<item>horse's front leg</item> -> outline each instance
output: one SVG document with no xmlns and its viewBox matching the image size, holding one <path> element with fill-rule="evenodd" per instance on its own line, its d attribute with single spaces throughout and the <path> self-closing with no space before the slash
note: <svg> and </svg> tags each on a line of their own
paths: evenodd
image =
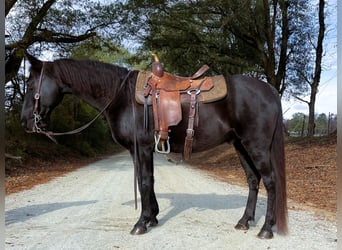
<svg viewBox="0 0 342 250">
<path fill-rule="evenodd" d="M 137 169 L 138 184 L 141 200 L 141 214 L 139 219 L 131 231 L 131 235 L 137 235 L 147 233 L 147 226 L 156 226 L 158 223 L 157 216 L 159 212 L 159 209 L 154 190 L 154 172 L 153 157 L 153 153 L 152 149 L 148 148 L 139 147 L 138 153 L 131 152 L 132 158 L 136 157 Z"/>
</svg>

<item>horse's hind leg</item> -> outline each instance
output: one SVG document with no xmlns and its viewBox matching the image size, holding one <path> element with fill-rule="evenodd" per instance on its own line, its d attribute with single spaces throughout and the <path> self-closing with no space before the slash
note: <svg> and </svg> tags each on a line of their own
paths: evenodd
<svg viewBox="0 0 342 250">
<path fill-rule="evenodd" d="M 242 165 L 245 172 L 249 188 L 249 192 L 245 211 L 242 217 L 238 222 L 235 228 L 241 230 L 249 230 L 249 221 L 254 221 L 255 217 L 255 212 L 257 200 L 258 190 L 259 192 L 260 175 L 256 169 L 253 163 L 249 157 L 247 153 L 243 147 L 240 142 L 235 142 L 234 145 L 236 150 L 238 154 Z"/>
<path fill-rule="evenodd" d="M 267 192 L 267 206 L 265 222 L 263 226 L 258 235 L 259 238 L 264 238 L 269 239 L 273 237 L 272 227 L 276 224 L 275 209 L 276 194 L 275 185 L 275 174 L 273 169 L 271 165 L 270 154 L 270 150 L 265 146 L 259 143 L 258 145 L 251 143 L 248 149 L 246 148 L 250 157 L 249 159 L 254 163 L 249 165 L 254 165 L 254 170 L 259 173 L 258 176 L 261 176 L 262 179 Z"/>
<path fill-rule="evenodd" d="M 264 171 L 262 175 L 263 182 L 265 186 L 267 193 L 267 206 L 265 222 L 263 226 L 258 235 L 259 238 L 262 238 L 269 239 L 273 237 L 272 226 L 276 224 L 275 209 L 276 193 L 274 175 L 272 171 Z"/>
</svg>

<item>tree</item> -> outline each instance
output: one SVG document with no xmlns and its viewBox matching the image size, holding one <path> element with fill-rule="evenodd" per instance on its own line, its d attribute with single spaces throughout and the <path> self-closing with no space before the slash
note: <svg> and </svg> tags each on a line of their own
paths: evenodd
<svg viewBox="0 0 342 250">
<path fill-rule="evenodd" d="M 6 54 L 6 92 L 5 96 L 6 106 L 6 149 L 26 148 L 27 140 L 31 140 L 32 136 L 25 134 L 20 125 L 19 116 L 25 89 L 25 72 L 20 66 L 26 49 L 33 54 L 40 54 L 46 50 L 55 56 L 68 55 L 77 44 L 90 38 L 101 37 L 111 38 L 112 42 L 119 41 L 120 37 L 115 30 L 121 21 L 121 16 L 117 11 L 116 5 L 121 3 L 102 4 L 102 2 L 92 1 L 52 0 L 24 0 L 20 1 L 6 0 L 5 10 L 6 34 L 5 48 Z M 67 100 L 62 105 L 62 111 L 53 112 L 52 120 L 55 116 L 55 126 L 60 126 L 60 131 L 74 128 L 80 123 L 88 122 L 96 112 L 83 104 Z M 71 144 L 83 153 L 90 155 L 110 141 L 112 144 L 108 130 L 104 121 L 98 120 L 87 132 L 80 135 L 75 135 L 76 139 L 72 140 L 68 138 L 65 142 Z M 78 110 L 77 115 L 71 112 L 69 117 L 61 115 L 66 107 L 73 107 Z M 84 140 L 83 144 L 74 144 L 80 141 L 80 137 Z M 65 121 L 71 121 L 71 118 L 75 118 L 74 123 Z M 63 121 L 63 126 L 58 121 Z"/>
<path fill-rule="evenodd" d="M 44 19 L 51 8 L 53 4 L 55 4 L 56 0 L 48 0 L 40 6 L 37 0 L 32 6 L 27 5 L 32 3 L 32 1 L 29 3 L 25 1 L 17 4 L 17 11 L 13 11 L 13 15 L 10 15 L 9 19 L 23 20 L 27 20 L 27 16 L 31 18 L 24 32 L 21 27 L 22 23 L 14 22 L 6 23 L 14 28 L 17 27 L 23 32 L 19 37 L 13 38 L 13 32 L 7 32 L 11 34 L 12 41 L 6 44 L 5 48 L 6 50 L 6 82 L 10 81 L 18 72 L 25 50 L 27 50 L 29 46 L 36 42 L 71 42 L 80 41 L 96 34 L 87 32 L 78 36 L 74 36 L 65 33 L 59 32 L 49 29 L 43 25 Z M 17 2 L 13 0 L 6 0 L 6 18 Z M 28 14 L 26 10 L 29 10 Z"/>
<path fill-rule="evenodd" d="M 127 12 L 134 12 L 135 16 L 142 17 L 138 21 L 140 25 L 133 29 L 132 35 L 138 33 L 143 44 L 143 50 L 156 50 L 163 61 L 167 62 L 166 66 L 174 72 L 189 75 L 203 63 L 208 64 L 215 73 L 248 73 L 266 79 L 271 84 L 282 94 L 286 88 L 285 81 L 289 50 L 288 45 L 291 34 L 290 28 L 295 27 L 293 19 L 294 11 L 290 12 L 289 9 L 298 5 L 296 1 L 275 0 L 271 1 L 261 0 L 234 0 L 224 1 L 220 0 L 180 1 L 145 1 L 127 1 Z"/>
<path fill-rule="evenodd" d="M 293 114 L 291 119 L 288 119 L 284 121 L 285 126 L 288 134 L 297 136 L 302 135 L 302 136 L 308 134 L 308 115 L 304 115 L 306 114 L 300 112 Z M 337 126 L 337 116 L 333 114 L 329 113 L 329 115 L 325 114 L 326 113 L 323 113 L 319 114 L 315 114 L 314 118 L 315 120 L 315 134 L 320 135 L 328 135 L 332 133 L 336 132 Z"/>
<path fill-rule="evenodd" d="M 307 116 L 304 114 L 300 112 L 293 114 L 291 119 L 287 121 L 287 128 L 290 135 L 301 136 L 303 136 L 307 128 Z"/>
<path fill-rule="evenodd" d="M 308 104 L 309 108 L 308 129 L 308 136 L 311 137 L 315 134 L 315 107 L 316 97 L 320 81 L 322 68 L 323 48 L 323 42 L 325 34 L 325 4 L 324 0 L 319 0 L 318 13 L 318 24 L 317 30 L 313 29 L 303 30 L 303 33 L 309 42 L 306 48 L 307 53 L 301 59 L 297 61 L 297 66 L 295 69 L 296 73 L 295 74 L 298 78 L 300 80 L 306 84 L 306 89 L 309 89 L 310 95 L 309 101 L 305 100 L 297 95 L 301 93 L 294 92 L 295 97 L 299 100 Z"/>
<path fill-rule="evenodd" d="M 245 18 L 231 18 L 228 23 L 230 31 L 237 37 L 250 46 L 250 48 L 256 50 L 259 56 L 260 62 L 258 66 L 262 68 L 268 82 L 276 88 L 281 95 L 283 93 L 286 87 L 284 83 L 286 72 L 286 68 L 288 56 L 288 46 L 290 34 L 289 25 L 289 20 L 291 20 L 291 16 L 289 14 L 290 1 L 280 0 L 275 0 L 271 1 L 266 0 L 256 1 L 254 6 L 252 1 L 247 1 L 251 7 L 251 11 L 245 12 L 245 14 L 240 14 Z"/>
<path fill-rule="evenodd" d="M 324 134 L 328 134 L 328 118 L 326 114 L 325 113 L 321 113 L 321 114 L 315 116 L 315 134 L 324 135 Z"/>
<path fill-rule="evenodd" d="M 80 43 L 71 50 L 70 55 L 72 58 L 81 59 L 97 60 L 122 66 L 123 67 L 131 68 L 139 70 L 146 70 L 150 56 L 146 55 L 146 57 L 137 59 L 138 57 L 134 55 L 125 48 L 113 43 L 110 39 L 95 37 L 87 40 Z"/>
<path fill-rule="evenodd" d="M 106 5 L 93 1 L 79 1 L 65 0 L 61 1 L 55 0 L 37 0 L 33 1 L 25 0 L 21 1 L 13 0 L 6 0 L 5 10 L 6 18 L 6 32 L 8 35 L 5 46 L 6 54 L 6 82 L 10 81 L 18 72 L 25 50 L 31 50 L 38 49 L 43 50 L 49 47 L 50 49 L 56 46 L 62 51 L 65 46 L 66 50 L 70 50 L 69 44 L 77 43 L 98 35 L 103 35 L 108 27 L 114 35 L 115 27 L 121 22 L 121 17 L 115 6 L 121 3 L 115 3 Z"/>
<path fill-rule="evenodd" d="M 309 119 L 308 132 L 308 136 L 311 137 L 314 135 L 314 131 L 315 125 L 314 121 L 315 107 L 316 95 L 318 91 L 318 87 L 320 82 L 321 74 L 322 69 L 321 68 L 323 53 L 323 43 L 325 30 L 325 26 L 324 7 L 325 3 L 324 0 L 319 0 L 319 30 L 317 40 L 316 53 L 315 66 L 313 78 L 311 83 L 309 83 L 311 89 L 310 93 L 309 110 Z"/>
</svg>

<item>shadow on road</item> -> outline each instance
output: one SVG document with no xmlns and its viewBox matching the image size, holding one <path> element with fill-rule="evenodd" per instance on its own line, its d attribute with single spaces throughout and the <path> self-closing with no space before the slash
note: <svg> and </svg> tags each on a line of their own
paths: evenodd
<svg viewBox="0 0 342 250">
<path fill-rule="evenodd" d="M 35 217 L 58 210 L 70 207 L 79 206 L 84 206 L 89 204 L 93 204 L 97 202 L 96 200 L 92 200 L 90 201 L 85 201 L 67 202 L 55 203 L 51 203 L 32 205 L 24 207 L 13 209 L 5 212 L 5 225 L 8 225 L 20 222 L 23 222 L 32 218 Z"/>
<path fill-rule="evenodd" d="M 162 193 L 160 194 L 156 194 L 158 200 L 163 199 L 167 199 L 170 203 L 169 207 L 172 208 L 164 216 L 160 217 L 159 221 L 159 225 L 163 224 L 170 219 L 187 210 L 194 207 L 197 211 L 208 210 L 230 210 L 234 209 L 245 208 L 246 204 L 247 197 L 242 195 L 220 195 L 212 193 L 213 194 L 195 194 L 173 193 Z M 258 204 L 256 210 L 255 218 L 255 222 L 259 221 L 265 211 L 266 198 L 262 197 L 258 197 Z M 134 201 L 132 200 L 122 204 L 125 205 L 133 206 Z M 168 208 L 162 208 L 164 210 Z"/>
</svg>

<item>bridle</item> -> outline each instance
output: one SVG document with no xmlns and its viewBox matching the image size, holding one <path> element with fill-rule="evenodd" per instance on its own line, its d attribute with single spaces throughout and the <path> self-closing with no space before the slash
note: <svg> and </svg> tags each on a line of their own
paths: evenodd
<svg viewBox="0 0 342 250">
<path fill-rule="evenodd" d="M 42 82 L 44 70 L 45 68 L 45 62 L 43 62 L 42 68 L 40 74 L 40 75 L 36 92 L 34 96 L 35 102 L 33 113 L 34 119 L 34 125 L 33 129 L 35 129 L 34 132 L 41 133 L 42 131 L 42 130 L 38 125 L 39 121 L 42 119 L 40 115 L 39 114 L 38 110 L 40 95 Z"/>
<path fill-rule="evenodd" d="M 43 77 L 44 72 L 45 68 L 45 62 L 43 62 L 42 68 L 41 70 L 39 79 L 35 95 L 34 94 L 35 103 L 33 111 L 34 123 L 32 132 L 43 134 L 45 135 L 54 142 L 57 143 L 56 139 L 53 136 L 69 135 L 78 133 L 89 127 L 98 117 L 102 115 L 105 111 L 114 101 L 118 95 L 118 94 L 122 89 L 129 76 L 132 71 L 130 69 L 128 72 L 125 77 L 121 83 L 117 92 L 113 97 L 97 115 L 90 121 L 86 124 L 76 129 L 70 131 L 64 132 L 57 132 L 47 131 L 39 127 L 39 122 L 43 119 L 40 115 L 38 110 L 39 106 L 40 95 Z"/>
<path fill-rule="evenodd" d="M 42 68 L 41 70 L 37 88 L 34 96 L 35 102 L 33 112 L 34 121 L 33 130 L 32 132 L 44 134 L 45 135 L 50 139 L 57 144 L 57 140 L 52 136 L 56 134 L 55 133 L 48 131 L 46 131 L 39 127 L 39 123 L 42 119 L 42 117 L 40 115 L 38 110 L 39 106 L 40 95 L 43 77 L 45 67 L 46 63 L 44 62 L 42 62 Z"/>
</svg>

